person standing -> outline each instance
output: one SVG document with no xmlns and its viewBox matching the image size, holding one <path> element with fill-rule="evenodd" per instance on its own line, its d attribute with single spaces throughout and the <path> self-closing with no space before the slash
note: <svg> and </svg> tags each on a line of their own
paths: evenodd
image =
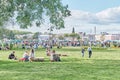
<svg viewBox="0 0 120 80">
<path fill-rule="evenodd" d="M 92 51 L 91 47 L 88 47 L 88 50 L 89 58 L 91 58 L 92 52 Z"/>
<path fill-rule="evenodd" d="M 85 50 L 86 49 L 82 48 L 81 53 L 82 53 L 82 57 L 84 57 L 84 54 Z"/>
</svg>

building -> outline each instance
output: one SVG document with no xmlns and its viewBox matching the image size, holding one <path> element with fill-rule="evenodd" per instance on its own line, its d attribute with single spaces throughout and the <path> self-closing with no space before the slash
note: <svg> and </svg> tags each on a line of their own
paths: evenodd
<svg viewBox="0 0 120 80">
<path fill-rule="evenodd" d="M 116 40 L 120 40 L 120 34 L 106 34 L 108 35 L 104 35 L 104 41 L 108 41 L 108 40 L 112 41 Z M 95 35 L 95 37 L 97 41 L 101 41 L 101 36 L 103 35 L 97 34 L 99 35 Z"/>
<path fill-rule="evenodd" d="M 39 42 L 40 41 L 44 40 L 42 41 L 50 40 L 48 39 L 52 36 L 50 35 L 39 35 L 38 38 Z"/>
</svg>

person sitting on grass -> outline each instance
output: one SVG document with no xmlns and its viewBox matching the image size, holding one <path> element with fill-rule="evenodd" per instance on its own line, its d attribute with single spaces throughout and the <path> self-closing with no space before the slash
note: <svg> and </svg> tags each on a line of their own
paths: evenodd
<svg viewBox="0 0 120 80">
<path fill-rule="evenodd" d="M 15 52 L 14 50 L 11 54 L 10 52 L 8 59 L 18 60 L 17 59 L 16 55 L 15 57 Z"/>
<path fill-rule="evenodd" d="M 29 61 L 29 55 L 28 51 L 24 51 L 26 52 L 24 53 L 22 58 L 21 58 L 18 60 L 23 62 L 24 61 Z"/>
<path fill-rule="evenodd" d="M 35 57 L 35 54 L 34 49 L 31 49 L 29 57 L 29 61 L 31 62 L 34 61 Z"/>
<path fill-rule="evenodd" d="M 49 56 L 50 56 L 50 48 L 46 48 L 46 55 Z"/>
<path fill-rule="evenodd" d="M 50 61 L 52 62 L 57 61 L 61 61 L 60 58 L 59 54 L 57 54 L 56 55 L 55 50 L 53 50 L 50 55 Z"/>
</svg>

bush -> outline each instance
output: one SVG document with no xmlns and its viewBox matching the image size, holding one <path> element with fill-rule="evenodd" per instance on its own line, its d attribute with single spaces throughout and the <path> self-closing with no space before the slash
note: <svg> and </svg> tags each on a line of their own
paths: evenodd
<svg viewBox="0 0 120 80">
<path fill-rule="evenodd" d="M 13 44 L 11 42 L 10 44 L 10 50 L 14 49 L 13 48 Z"/>
</svg>

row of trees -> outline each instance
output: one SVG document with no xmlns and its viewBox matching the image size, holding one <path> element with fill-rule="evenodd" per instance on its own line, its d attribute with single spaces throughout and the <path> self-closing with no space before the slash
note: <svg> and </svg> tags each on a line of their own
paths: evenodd
<svg viewBox="0 0 120 80">
<path fill-rule="evenodd" d="M 7 38 L 8 39 L 14 39 L 18 38 L 14 36 L 17 35 L 24 35 L 22 34 L 26 35 L 24 34 L 30 34 L 32 32 L 27 32 L 14 30 L 9 30 L 4 28 L 0 28 L 0 40 Z"/>
<path fill-rule="evenodd" d="M 15 37 L 15 33 L 14 35 L 13 31 L 7 29 L 1 28 L 0 29 L 0 40 L 5 38 L 10 39 L 14 39 Z"/>
<path fill-rule="evenodd" d="M 27 32 L 15 30 L 13 31 L 14 30 L 9 30 L 4 28 L 0 28 L 0 39 L 5 39 L 3 38 L 11 39 L 15 39 L 15 35 L 19 35 L 32 34 L 31 32 Z M 65 38 L 71 37 L 74 41 L 75 37 L 76 39 L 80 40 L 80 35 L 76 33 L 75 34 L 75 30 L 73 26 L 72 33 L 68 34 L 67 33 L 63 35 L 61 35 L 58 37 L 61 41 L 62 40 Z M 41 33 L 37 32 L 33 34 L 35 35 L 32 36 L 32 39 L 38 39 L 38 35 Z M 104 42 L 105 36 L 103 33 L 100 38 L 102 42 L 103 40 Z M 23 40 L 24 38 L 27 39 L 27 36 L 25 36 L 24 35 Z M 51 35 L 55 36 L 55 34 L 53 34 Z"/>
<path fill-rule="evenodd" d="M 73 42 L 75 39 L 75 38 L 79 40 L 80 40 L 80 35 L 76 33 L 72 33 L 68 34 L 67 33 L 58 37 L 61 41 L 62 40 L 65 38 L 72 38 Z"/>
<path fill-rule="evenodd" d="M 67 33 L 63 35 L 65 36 L 59 36 L 59 39 L 63 39 L 66 38 L 71 37 L 74 42 L 75 37 L 77 40 L 80 40 L 80 35 L 77 33 L 75 33 L 75 28 L 73 26 L 72 33 L 68 34 Z"/>
</svg>

